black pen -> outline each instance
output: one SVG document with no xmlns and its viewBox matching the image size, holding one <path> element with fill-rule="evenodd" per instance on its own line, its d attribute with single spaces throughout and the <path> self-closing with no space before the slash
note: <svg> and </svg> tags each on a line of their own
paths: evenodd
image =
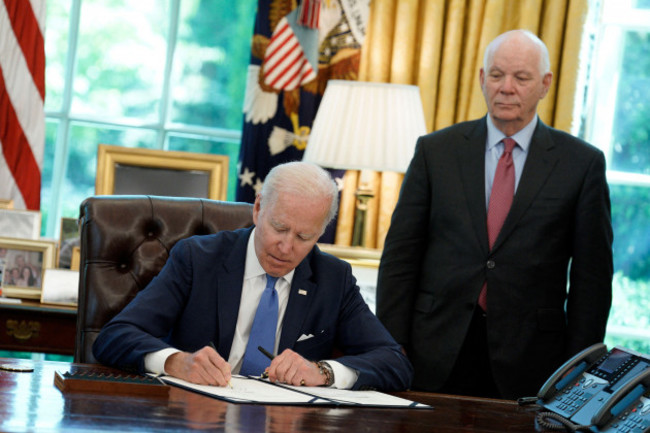
<svg viewBox="0 0 650 433">
<path fill-rule="evenodd" d="M 210 347 L 218 353 L 217 349 L 213 342 L 211 341 L 208 343 L 209 347 Z M 230 380 L 228 382 L 228 386 L 232 389 L 233 387 Z"/>
<path fill-rule="evenodd" d="M 258 346 L 258 350 L 263 354 L 269 358 L 271 360 L 273 360 L 275 356 L 269 352 L 264 348 L 262 346 Z"/>
<path fill-rule="evenodd" d="M 276 357 L 261 346 L 258 346 L 258 350 L 263 354 L 268 357 L 271 361 Z M 268 378 L 268 374 L 265 370 L 261 375 L 262 378 Z"/>
</svg>

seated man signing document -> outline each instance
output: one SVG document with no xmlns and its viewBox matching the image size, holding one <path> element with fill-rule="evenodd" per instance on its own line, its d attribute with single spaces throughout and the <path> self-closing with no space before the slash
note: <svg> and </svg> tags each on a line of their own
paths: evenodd
<svg viewBox="0 0 650 433">
<path fill-rule="evenodd" d="M 331 386 L 342 389 L 402 390 L 409 387 L 412 379 L 412 366 L 395 341 L 364 302 L 349 264 L 319 250 L 315 243 L 336 213 L 338 202 L 338 190 L 328 173 L 316 165 L 302 162 L 292 162 L 275 167 L 266 177 L 261 193 L 257 195 L 253 210 L 254 227 L 185 239 L 175 245 L 165 266 L 144 290 L 103 328 L 93 346 L 94 356 L 102 363 L 122 369 L 168 374 L 194 383 L 225 386 L 232 374 L 259 375 L 266 371 L 270 380 L 294 385 Z M 260 346 L 277 356 L 272 360 L 258 350 Z M 343 353 L 341 357 L 331 361 L 334 348 Z"/>
</svg>

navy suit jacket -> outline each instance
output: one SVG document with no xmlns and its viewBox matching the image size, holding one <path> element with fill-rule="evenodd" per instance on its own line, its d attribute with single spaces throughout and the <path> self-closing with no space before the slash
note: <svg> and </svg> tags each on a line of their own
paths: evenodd
<svg viewBox="0 0 650 433">
<path fill-rule="evenodd" d="M 605 159 L 601 151 L 579 139 L 538 122 L 512 206 L 492 249 L 488 243 L 485 189 L 485 149 L 487 126 L 485 118 L 455 125 L 420 138 L 406 175 L 385 244 L 379 272 L 377 314 L 398 342 L 404 346 L 414 367 L 414 388 L 435 392 L 444 385 L 458 356 L 473 315 L 482 285 L 487 280 L 487 335 L 492 372 L 503 397 L 512 398 L 535 394 L 548 376 L 574 353 L 603 339 L 610 307 L 613 266 L 609 191 L 605 175 Z"/>
<path fill-rule="evenodd" d="M 172 250 L 165 266 L 144 290 L 103 328 L 93 346 L 93 355 L 102 363 L 123 369 L 144 371 L 144 355 L 169 347 L 192 353 L 213 341 L 223 359 L 228 359 L 235 331 L 241 296 L 247 245 L 252 228 L 210 235 L 193 237 L 179 241 Z M 348 263 L 320 251 L 316 245 L 295 270 L 279 342 L 279 353 L 288 347 L 310 360 L 330 359 L 335 351 L 343 354 L 337 361 L 360 372 L 354 389 L 402 390 L 409 387 L 412 377 L 412 367 L 398 345 L 364 302 Z M 314 337 L 297 342 L 302 334 Z"/>
</svg>

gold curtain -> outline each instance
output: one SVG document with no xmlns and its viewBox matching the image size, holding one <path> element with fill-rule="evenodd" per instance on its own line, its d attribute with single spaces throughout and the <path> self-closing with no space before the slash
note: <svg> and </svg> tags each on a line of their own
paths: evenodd
<svg viewBox="0 0 650 433">
<path fill-rule="evenodd" d="M 571 128 L 578 70 L 578 60 L 583 29 L 587 11 L 587 0 L 371 0 L 369 25 L 363 48 L 359 77 L 360 81 L 385 82 L 417 85 L 420 89 L 428 132 L 462 121 L 482 117 L 487 111 L 480 87 L 478 75 L 486 45 L 496 36 L 508 30 L 523 28 L 537 34 L 547 45 L 554 77 L 551 89 L 538 108 L 539 117 L 547 124 L 568 132 Z M 364 171 L 347 171 L 345 177 L 335 244 L 340 245 L 351 245 L 355 205 L 355 190 L 360 187 L 372 190 L 376 196 L 368 204 L 365 238 L 367 247 L 382 249 L 404 174 L 385 172 Z"/>
</svg>

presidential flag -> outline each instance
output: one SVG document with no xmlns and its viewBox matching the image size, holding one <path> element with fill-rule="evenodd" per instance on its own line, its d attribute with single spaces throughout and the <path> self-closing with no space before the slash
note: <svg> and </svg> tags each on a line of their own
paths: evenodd
<svg viewBox="0 0 650 433">
<path fill-rule="evenodd" d="M 301 160 L 305 149 L 313 121 L 328 79 L 357 80 L 362 47 L 369 6 L 369 0 L 304 0 L 293 9 L 294 0 L 259 0 L 252 44 L 251 59 L 247 75 L 247 85 L 243 111 L 244 115 L 242 138 L 238 166 L 237 201 L 253 202 L 256 194 L 260 191 L 265 177 L 272 167 L 285 162 Z M 332 171 L 333 177 L 341 182 L 343 170 Z M 330 228 L 330 234 L 320 241 L 333 242 L 333 233 Z"/>
<path fill-rule="evenodd" d="M 2 150 L 0 154 L 0 199 L 12 199 L 16 208 L 21 209 L 40 210 L 41 171 L 44 149 L 45 120 L 44 113 L 45 81 L 45 53 L 44 46 L 45 0 L 0 0 L 0 146 Z"/>
</svg>

